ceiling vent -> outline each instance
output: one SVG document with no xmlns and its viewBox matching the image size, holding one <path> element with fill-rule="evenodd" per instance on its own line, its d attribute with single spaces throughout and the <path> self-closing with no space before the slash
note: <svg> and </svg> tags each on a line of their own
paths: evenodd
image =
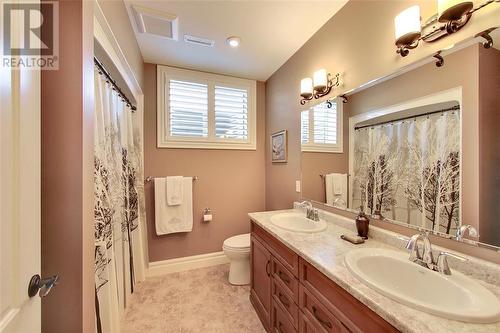
<svg viewBox="0 0 500 333">
<path fill-rule="evenodd" d="M 190 35 L 184 35 L 184 40 L 187 44 L 188 43 L 209 47 L 213 47 L 215 45 L 215 41 L 213 40 L 203 38 Z"/>
<path fill-rule="evenodd" d="M 177 41 L 178 39 L 178 19 L 177 15 L 135 5 L 132 5 L 133 9 L 137 28 L 140 33 L 146 33 Z"/>
</svg>

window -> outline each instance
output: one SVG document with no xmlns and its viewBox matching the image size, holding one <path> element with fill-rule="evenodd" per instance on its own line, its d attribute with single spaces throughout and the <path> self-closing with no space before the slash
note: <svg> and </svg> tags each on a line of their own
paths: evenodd
<svg viewBox="0 0 500 333">
<path fill-rule="evenodd" d="M 342 104 L 336 99 L 332 101 L 330 109 L 327 105 L 327 102 L 320 103 L 306 110 L 301 112 L 301 151 L 343 153 L 342 138 Z"/>
<path fill-rule="evenodd" d="M 158 66 L 157 72 L 158 76 L 158 147 L 163 148 L 236 149 L 256 150 L 256 85 L 255 81 L 162 66 Z"/>
</svg>

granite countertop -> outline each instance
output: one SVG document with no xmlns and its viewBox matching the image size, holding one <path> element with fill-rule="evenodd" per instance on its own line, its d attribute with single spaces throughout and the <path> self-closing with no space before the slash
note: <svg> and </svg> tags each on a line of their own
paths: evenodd
<svg viewBox="0 0 500 333">
<path fill-rule="evenodd" d="M 323 232 L 310 234 L 286 231 L 271 223 L 271 217 L 277 213 L 294 212 L 302 212 L 298 209 L 277 211 L 249 213 L 250 219 L 278 239 L 344 289 L 402 332 L 423 333 L 459 332 L 476 333 L 500 333 L 500 322 L 492 324 L 474 324 L 451 320 L 429 314 L 409 307 L 393 300 L 373 290 L 352 275 L 344 264 L 344 257 L 347 252 L 353 249 L 366 248 L 384 248 L 401 251 L 405 242 L 399 239 L 395 233 L 374 227 L 370 227 L 370 238 L 363 244 L 355 245 L 339 238 L 343 234 L 355 234 L 355 225 L 352 220 L 320 210 L 320 217 L 327 221 L 327 229 Z M 450 267 L 474 278 L 481 284 L 500 298 L 500 266 L 477 259 L 469 257 L 467 264 L 457 268 L 458 263 L 450 261 Z"/>
</svg>

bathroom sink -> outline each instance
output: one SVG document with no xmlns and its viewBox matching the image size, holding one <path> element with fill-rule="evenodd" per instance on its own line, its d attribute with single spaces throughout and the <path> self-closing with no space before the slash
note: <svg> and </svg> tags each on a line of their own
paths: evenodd
<svg viewBox="0 0 500 333">
<path fill-rule="evenodd" d="M 348 252 L 345 257 L 346 266 L 357 278 L 370 287 L 388 297 L 413 308 L 439 316 L 450 319 L 474 323 L 492 323 L 500 320 L 500 302 L 495 295 L 474 280 L 452 269 L 452 275 L 445 275 L 428 269 L 409 261 L 406 254 L 384 249 L 364 248 Z"/>
<path fill-rule="evenodd" d="M 300 232 L 307 233 L 315 233 L 320 232 L 326 229 L 327 225 L 324 220 L 316 221 L 311 220 L 306 218 L 304 213 L 281 213 L 275 215 L 271 217 L 271 222 L 275 225 L 283 229 L 290 231 Z"/>
</svg>

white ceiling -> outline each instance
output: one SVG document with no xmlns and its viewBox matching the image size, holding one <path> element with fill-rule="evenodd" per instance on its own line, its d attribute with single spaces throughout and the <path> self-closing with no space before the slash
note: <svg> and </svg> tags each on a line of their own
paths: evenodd
<svg viewBox="0 0 500 333">
<path fill-rule="evenodd" d="M 313 1 L 150 1 L 124 0 L 145 62 L 169 65 L 265 81 L 282 65 L 325 23 L 348 1 L 346 0 Z M 138 32 L 132 8 L 133 4 L 178 15 L 179 19 L 179 40 L 175 41 L 156 36 Z M 183 41 L 184 34 L 215 40 L 215 46 L 211 48 L 203 46 L 188 44 Z M 233 35 L 241 38 L 240 47 L 233 49 L 225 43 L 226 38 Z"/>
</svg>

